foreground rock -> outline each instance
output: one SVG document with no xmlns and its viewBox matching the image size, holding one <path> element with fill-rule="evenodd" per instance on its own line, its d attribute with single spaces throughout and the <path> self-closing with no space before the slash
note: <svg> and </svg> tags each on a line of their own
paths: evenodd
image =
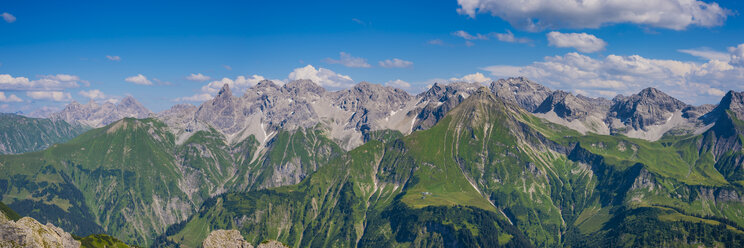
<svg viewBox="0 0 744 248">
<path fill-rule="evenodd" d="M 43 225 L 34 219 L 29 217 L 23 217 L 17 221 L 13 221 L 0 212 L 0 247 L 54 247 L 75 248 L 80 247 L 81 243 L 73 238 L 70 234 L 63 231 L 62 229 L 50 224 Z"/>
<path fill-rule="evenodd" d="M 232 230 L 216 230 L 211 232 L 207 238 L 203 241 L 202 246 L 205 248 L 251 248 L 255 247 L 243 239 L 239 231 L 234 229 Z M 263 242 L 256 247 L 258 248 L 289 248 L 281 243 L 277 241 L 271 241 Z"/>
</svg>

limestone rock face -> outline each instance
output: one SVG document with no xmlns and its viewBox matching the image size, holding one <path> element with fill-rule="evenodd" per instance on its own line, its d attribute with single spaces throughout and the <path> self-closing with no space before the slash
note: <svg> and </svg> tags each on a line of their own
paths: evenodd
<svg viewBox="0 0 744 248">
<path fill-rule="evenodd" d="M 34 219 L 29 217 L 22 218 L 17 221 L 10 220 L 2 213 L 0 213 L 0 247 L 52 247 L 75 248 L 80 247 L 81 243 L 73 239 L 70 234 L 51 224 L 43 225 Z"/>
<path fill-rule="evenodd" d="M 215 230 L 211 232 L 203 242 L 202 245 L 205 248 L 253 248 L 254 246 L 247 242 L 243 238 L 238 230 L 232 229 L 234 230 Z M 271 240 L 264 242 L 255 247 L 260 248 L 289 248 L 280 242 Z"/>
<path fill-rule="evenodd" d="M 202 245 L 205 248 L 252 248 L 254 247 L 243 238 L 238 230 L 213 230 L 207 237 L 203 242 Z"/>
<path fill-rule="evenodd" d="M 426 91 L 419 94 L 420 101 L 423 105 L 423 107 L 415 110 L 418 112 L 416 122 L 413 128 L 415 130 L 421 130 L 426 129 L 434 125 L 446 115 L 446 113 L 461 103 L 465 99 L 474 93 L 481 85 L 474 83 L 457 82 L 449 84 L 435 83 Z"/>
<path fill-rule="evenodd" d="M 289 247 L 277 241 L 272 241 L 265 242 L 258 245 L 257 248 L 289 248 Z"/>
<path fill-rule="evenodd" d="M 656 125 L 663 124 L 673 112 L 680 111 L 688 105 L 654 88 L 646 88 L 637 94 L 627 97 L 620 96 L 613 99 L 614 103 L 610 110 L 610 116 L 619 119 L 625 126 L 629 126 L 636 129 L 643 129 L 651 125 Z"/>
<path fill-rule="evenodd" d="M 529 80 L 523 77 L 518 77 L 514 78 L 502 79 L 491 83 L 490 88 L 493 93 L 498 97 L 509 102 L 516 104 L 521 107 L 530 112 L 534 112 L 537 108 L 552 92 L 549 88 Z"/>
</svg>

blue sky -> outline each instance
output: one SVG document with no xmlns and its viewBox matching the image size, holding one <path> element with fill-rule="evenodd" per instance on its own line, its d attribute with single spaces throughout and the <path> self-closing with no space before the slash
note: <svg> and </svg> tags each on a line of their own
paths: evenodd
<svg viewBox="0 0 744 248">
<path fill-rule="evenodd" d="M 443 0 L 432 1 L 182 1 L 177 3 L 150 1 L 75 1 L 3 1 L 0 8 L 0 112 L 32 112 L 40 108 L 58 109 L 73 100 L 81 102 L 115 100 L 130 94 L 156 113 L 180 102 L 197 104 L 215 93 L 215 89 L 227 81 L 239 92 L 262 78 L 286 82 L 291 79 L 310 78 L 330 89 L 340 89 L 362 81 L 401 87 L 413 93 L 419 92 L 435 81 L 463 80 L 481 82 L 522 75 L 551 88 L 610 98 L 616 94 L 631 94 L 645 87 L 655 87 L 692 104 L 716 103 L 726 90 L 744 91 L 744 37 L 743 3 L 739 1 L 651 0 L 638 1 L 601 0 L 597 6 L 575 6 L 576 0 L 534 1 L 538 6 L 525 6 L 517 0 Z"/>
</svg>

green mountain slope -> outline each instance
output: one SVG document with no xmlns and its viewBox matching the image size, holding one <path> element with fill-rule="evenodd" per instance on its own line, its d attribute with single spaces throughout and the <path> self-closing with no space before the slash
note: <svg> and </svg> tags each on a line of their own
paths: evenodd
<svg viewBox="0 0 744 248">
<path fill-rule="evenodd" d="M 0 154 L 15 154 L 42 150 L 53 144 L 66 142 L 87 130 L 87 128 L 76 125 L 71 125 L 64 121 L 60 120 L 43 119 L 26 117 L 14 114 L 0 113 Z"/>
<path fill-rule="evenodd" d="M 321 129 L 305 129 L 279 133 L 268 147 L 259 148 L 259 143 L 251 137 L 237 144 L 229 145 L 224 142 L 225 138 L 215 130 L 199 131 L 182 144 L 176 144 L 174 136 L 163 123 L 152 119 L 139 120 L 126 118 L 103 128 L 91 130 L 66 143 L 55 145 L 44 151 L 17 155 L 0 156 L 0 199 L 24 215 L 30 216 L 42 222 L 50 222 L 80 236 L 99 233 L 108 233 L 128 243 L 146 246 L 169 225 L 185 220 L 208 198 L 222 192 L 237 191 L 294 183 L 323 164 L 332 157 L 341 154 L 341 149 L 323 135 Z M 293 167 L 295 174 L 291 177 L 271 176 L 276 171 L 283 172 Z"/>
<path fill-rule="evenodd" d="M 213 229 L 239 229 L 251 244 L 273 238 L 295 247 L 317 246 L 360 247 L 376 246 L 397 247 L 470 246 L 474 247 L 513 246 L 692 246 L 696 244 L 738 246 L 744 239 L 742 210 L 742 186 L 737 177 L 742 165 L 736 160 L 741 152 L 741 122 L 735 118 L 724 118 L 706 133 L 696 136 L 668 137 L 658 142 L 651 142 L 619 136 L 581 135 L 558 125 L 550 124 L 498 99 L 486 90 L 479 90 L 452 111 L 433 128 L 383 143 L 372 141 L 332 161 L 297 185 L 243 193 L 227 193 L 209 200 L 187 221 L 173 226 L 158 240 L 158 244 L 194 247 Z"/>
</svg>

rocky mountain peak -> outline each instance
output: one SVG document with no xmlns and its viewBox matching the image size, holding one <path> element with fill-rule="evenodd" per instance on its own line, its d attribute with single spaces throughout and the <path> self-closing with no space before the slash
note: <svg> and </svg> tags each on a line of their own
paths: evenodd
<svg viewBox="0 0 744 248">
<path fill-rule="evenodd" d="M 738 120 L 744 120 L 744 92 L 728 91 L 721 100 L 719 104 L 711 111 L 707 114 L 701 118 L 707 123 L 712 123 L 727 111 L 731 111 Z"/>
<path fill-rule="evenodd" d="M 299 80 L 295 80 L 288 83 L 283 86 L 284 90 L 293 94 L 296 95 L 302 94 L 310 92 L 318 95 L 322 95 L 326 92 L 325 88 L 324 88 L 310 80 L 304 79 Z"/>
<path fill-rule="evenodd" d="M 627 97 L 619 96 L 613 99 L 614 103 L 610 109 L 610 116 L 617 118 L 624 123 L 638 129 L 642 129 L 647 126 L 664 123 L 671 114 L 677 111 L 684 109 L 688 105 L 683 102 L 674 98 L 659 90 L 654 88 L 646 88 L 638 93 Z"/>
<path fill-rule="evenodd" d="M 518 105 L 530 112 L 534 111 L 547 97 L 551 92 L 553 91 L 546 87 L 531 81 L 523 77 L 501 79 L 491 83 L 490 87 L 492 92 L 498 97 L 507 101 Z"/>
<path fill-rule="evenodd" d="M 556 90 L 546 98 L 534 112 L 537 113 L 547 113 L 551 111 L 555 112 L 555 114 L 564 119 L 571 120 L 584 116 L 588 113 L 587 102 L 580 98 L 574 96 L 568 92 L 560 90 Z"/>
<path fill-rule="evenodd" d="M 230 89 L 229 84 L 224 84 L 222 88 L 219 91 L 217 95 L 217 98 L 228 98 L 232 97 L 232 92 Z"/>
</svg>

